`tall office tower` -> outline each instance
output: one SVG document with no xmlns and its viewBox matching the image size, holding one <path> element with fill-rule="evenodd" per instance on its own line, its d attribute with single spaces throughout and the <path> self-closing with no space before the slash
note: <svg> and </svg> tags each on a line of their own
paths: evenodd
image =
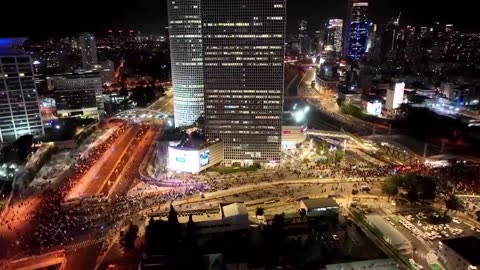
<svg viewBox="0 0 480 270">
<path fill-rule="evenodd" d="M 54 94 L 57 110 L 57 115 L 61 117 L 69 117 L 74 116 L 89 117 L 99 119 L 104 111 L 102 96 L 102 86 L 101 77 L 99 72 L 92 72 L 87 72 L 59 74 L 51 77 L 47 77 L 47 80 L 52 81 L 54 89 Z"/>
<path fill-rule="evenodd" d="M 205 102 L 206 130 L 207 136 L 213 138 L 218 137 L 223 139 L 225 147 L 225 159 L 232 161 L 242 161 L 244 165 L 254 161 L 263 162 L 280 162 L 281 152 L 281 132 L 283 105 L 285 32 L 286 0 L 202 0 L 202 26 L 203 37 Z"/>
<path fill-rule="evenodd" d="M 83 69 L 87 70 L 89 69 L 93 69 L 95 65 L 97 65 L 98 61 L 97 58 L 96 41 L 94 35 L 89 33 L 83 33 L 79 35 L 79 46 L 81 51 L 82 63 Z"/>
<path fill-rule="evenodd" d="M 299 41 L 300 45 L 299 46 L 300 50 L 300 54 L 310 54 L 312 50 L 312 41 L 309 35 L 307 30 L 308 22 L 305 20 L 301 20 L 299 23 Z"/>
<path fill-rule="evenodd" d="M 171 65 L 173 84 L 174 118 L 176 127 L 192 125 L 204 111 L 204 100 L 202 50 L 202 32 L 200 0 L 168 0 L 168 7 L 170 46 Z"/>
<path fill-rule="evenodd" d="M 10 39 L 4 38 L 0 38 L 0 142 L 11 142 L 23 135 L 30 134 L 36 136 L 43 135 L 44 131 L 40 114 L 37 91 L 35 85 L 31 56 L 26 55 L 22 48 L 23 44 L 26 39 L 20 38 L 14 38 Z"/>
<path fill-rule="evenodd" d="M 322 28 L 322 29 L 315 31 L 315 43 L 316 45 L 314 49 L 317 54 L 324 50 L 325 44 L 326 46 L 326 41 L 327 33 L 326 29 Z"/>
<path fill-rule="evenodd" d="M 367 20 L 368 2 L 367 0 L 349 0 L 347 19 L 344 44 L 345 44 L 345 56 L 350 57 L 357 60 L 365 55 L 367 51 L 368 35 L 369 22 Z"/>
<path fill-rule="evenodd" d="M 343 49 L 342 45 L 343 41 L 343 20 L 341 19 L 331 19 L 329 20 L 328 29 L 328 41 L 327 45 L 332 45 L 337 55 L 341 55 Z"/>
</svg>

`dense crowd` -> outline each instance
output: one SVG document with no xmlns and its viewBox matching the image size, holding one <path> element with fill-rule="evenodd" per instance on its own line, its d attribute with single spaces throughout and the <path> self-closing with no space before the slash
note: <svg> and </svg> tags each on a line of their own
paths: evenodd
<svg viewBox="0 0 480 270">
<path fill-rule="evenodd" d="M 23 219 L 27 219 L 34 228 L 33 232 L 24 234 L 17 232 L 17 239 L 13 246 L 37 250 L 64 243 L 75 239 L 68 236 L 71 234 L 68 230 L 71 228 L 82 231 L 87 229 L 86 225 L 93 225 L 96 220 L 83 217 L 83 220 L 63 214 L 61 204 L 68 193 L 78 182 L 81 178 L 89 169 L 103 154 L 108 149 L 112 146 L 116 139 L 130 127 L 130 124 L 125 123 L 118 128 L 111 136 L 102 143 L 90 150 L 88 154 L 81 157 L 77 156 L 72 163 L 73 164 L 67 173 L 66 178 L 62 185 L 56 188 L 45 190 L 42 195 L 43 199 L 40 206 L 36 208 L 36 211 L 25 217 L 14 217 L 9 220 L 2 221 L 9 230 L 15 230 L 15 225 L 18 220 Z M 27 201 L 20 204 L 18 207 L 22 207 L 31 202 Z M 10 209 L 15 213 L 16 209 Z M 11 252 L 16 252 L 13 248 Z"/>
<path fill-rule="evenodd" d="M 356 166 L 338 165 L 331 166 L 318 164 L 304 164 L 300 167 L 291 167 L 287 166 L 264 171 L 239 173 L 232 175 L 205 174 L 197 175 L 178 175 L 165 176 L 163 180 L 175 182 L 176 187 L 168 192 L 146 195 L 141 192 L 137 195 L 115 197 L 111 199 L 89 198 L 82 199 L 79 206 L 69 207 L 62 203 L 70 190 L 77 184 L 79 180 L 90 168 L 113 144 L 116 139 L 131 126 L 125 124 L 110 137 L 106 141 L 94 148 L 90 154 L 82 158 L 77 157 L 63 186 L 59 188 L 45 191 L 42 204 L 28 219 L 35 229 L 27 234 L 18 233 L 17 241 L 11 245 L 27 250 L 38 251 L 54 246 L 65 245 L 70 242 L 98 238 L 113 227 L 119 227 L 118 221 L 123 217 L 132 217 L 139 214 L 145 214 L 144 209 L 152 211 L 153 207 L 158 206 L 193 195 L 228 189 L 234 187 L 265 182 L 301 179 L 318 179 L 318 184 L 324 193 L 328 190 L 321 180 L 327 178 L 333 180 L 353 180 L 359 183 L 368 182 L 397 173 L 403 173 L 414 172 L 418 174 L 434 177 L 441 190 L 454 187 L 460 192 L 479 192 L 479 186 L 476 180 L 480 167 L 476 166 L 452 166 L 445 168 L 433 168 L 422 165 L 399 169 L 393 166 L 360 165 Z M 286 188 L 284 195 L 293 197 L 296 189 Z M 9 229 L 14 230 L 15 218 L 5 222 Z M 342 186 L 337 184 L 330 189 L 343 191 Z M 143 179 L 151 184 L 158 184 L 158 181 Z M 268 194 L 260 193 L 259 198 Z M 14 252 L 19 249 L 10 249 Z"/>
</svg>

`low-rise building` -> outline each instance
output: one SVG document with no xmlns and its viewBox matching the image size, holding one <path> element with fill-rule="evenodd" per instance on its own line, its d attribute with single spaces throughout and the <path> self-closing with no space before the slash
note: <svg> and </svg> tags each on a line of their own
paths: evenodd
<svg viewBox="0 0 480 270">
<path fill-rule="evenodd" d="M 385 241 L 387 242 L 400 252 L 403 256 L 409 256 L 413 251 L 413 247 L 411 241 L 406 238 L 405 236 L 389 223 L 382 216 L 373 214 L 371 215 L 366 215 L 365 218 L 368 223 L 379 231 L 382 235 Z"/>
<path fill-rule="evenodd" d="M 79 72 L 75 73 L 68 73 L 55 75 L 46 78 L 52 82 L 54 91 L 54 95 L 57 111 L 57 115 L 61 117 L 71 117 L 73 116 L 88 117 L 99 119 L 104 112 L 104 107 L 102 95 L 102 84 L 100 74 L 97 72 Z"/>
<path fill-rule="evenodd" d="M 168 147 L 168 164 L 170 169 L 174 171 L 181 172 L 197 173 L 215 165 L 220 164 L 224 159 L 224 144 L 222 140 L 218 139 L 205 139 L 205 136 L 199 131 L 192 132 L 186 135 L 178 144 Z"/>
<path fill-rule="evenodd" d="M 305 141 L 307 137 L 307 125 L 305 116 L 304 115 L 305 113 L 302 109 L 301 111 L 291 112 L 284 112 L 283 116 L 282 133 L 282 147 L 285 148 L 295 147 L 296 145 L 301 143 Z M 296 115 L 301 114 L 303 115 Z"/>
<path fill-rule="evenodd" d="M 387 259 L 380 259 L 360 261 L 350 262 L 346 263 L 332 264 L 326 265 L 326 270 L 345 270 L 349 269 L 354 270 L 366 269 L 373 270 L 399 270 L 398 262 L 397 264 L 393 259 L 389 258 Z"/>
<path fill-rule="evenodd" d="M 458 238 L 441 240 L 439 243 L 439 260 L 447 266 L 447 269 L 464 270 L 475 270 L 480 269 L 480 258 L 479 254 L 480 246 L 480 239 L 473 236 L 464 237 Z"/>
<path fill-rule="evenodd" d="M 300 209 L 305 210 L 307 217 L 337 217 L 340 211 L 340 208 L 338 204 L 334 199 L 330 198 L 317 198 L 313 199 L 305 199 L 300 201 Z"/>
<path fill-rule="evenodd" d="M 238 231 L 247 230 L 249 227 L 248 213 L 244 202 L 237 202 L 235 203 L 223 204 L 219 204 L 218 212 L 214 209 L 204 210 L 198 209 L 194 211 L 178 212 L 177 214 L 178 220 L 182 229 L 182 234 L 185 234 L 187 229 L 187 225 L 190 219 L 195 223 L 195 234 L 199 236 L 206 235 L 224 233 L 234 231 Z M 169 216 L 167 212 L 155 214 L 155 213 L 149 215 L 149 218 L 153 218 L 154 221 L 166 222 Z"/>
</svg>

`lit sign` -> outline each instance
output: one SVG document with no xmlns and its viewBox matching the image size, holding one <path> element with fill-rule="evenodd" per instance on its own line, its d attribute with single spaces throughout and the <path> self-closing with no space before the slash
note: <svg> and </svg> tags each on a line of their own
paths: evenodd
<svg viewBox="0 0 480 270">
<path fill-rule="evenodd" d="M 184 172 L 188 172 L 192 173 L 200 171 L 199 160 L 199 155 L 198 151 L 190 150 L 177 149 L 169 146 L 168 151 L 169 168 L 174 171 Z"/>
<path fill-rule="evenodd" d="M 202 167 L 208 165 L 210 161 L 210 152 L 208 149 L 206 150 L 201 153 L 200 154 L 199 158 L 200 162 L 200 167 Z"/>
<path fill-rule="evenodd" d="M 367 105 L 367 111 L 369 114 L 377 116 L 381 114 L 382 108 L 382 103 L 378 102 L 368 102 Z"/>
</svg>

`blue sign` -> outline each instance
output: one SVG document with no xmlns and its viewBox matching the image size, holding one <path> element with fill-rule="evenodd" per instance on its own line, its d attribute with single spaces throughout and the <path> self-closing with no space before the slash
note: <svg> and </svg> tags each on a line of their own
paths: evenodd
<svg viewBox="0 0 480 270">
<path fill-rule="evenodd" d="M 176 161 L 179 162 L 185 163 L 183 162 L 185 162 L 185 158 L 180 157 L 176 157 Z"/>
</svg>

